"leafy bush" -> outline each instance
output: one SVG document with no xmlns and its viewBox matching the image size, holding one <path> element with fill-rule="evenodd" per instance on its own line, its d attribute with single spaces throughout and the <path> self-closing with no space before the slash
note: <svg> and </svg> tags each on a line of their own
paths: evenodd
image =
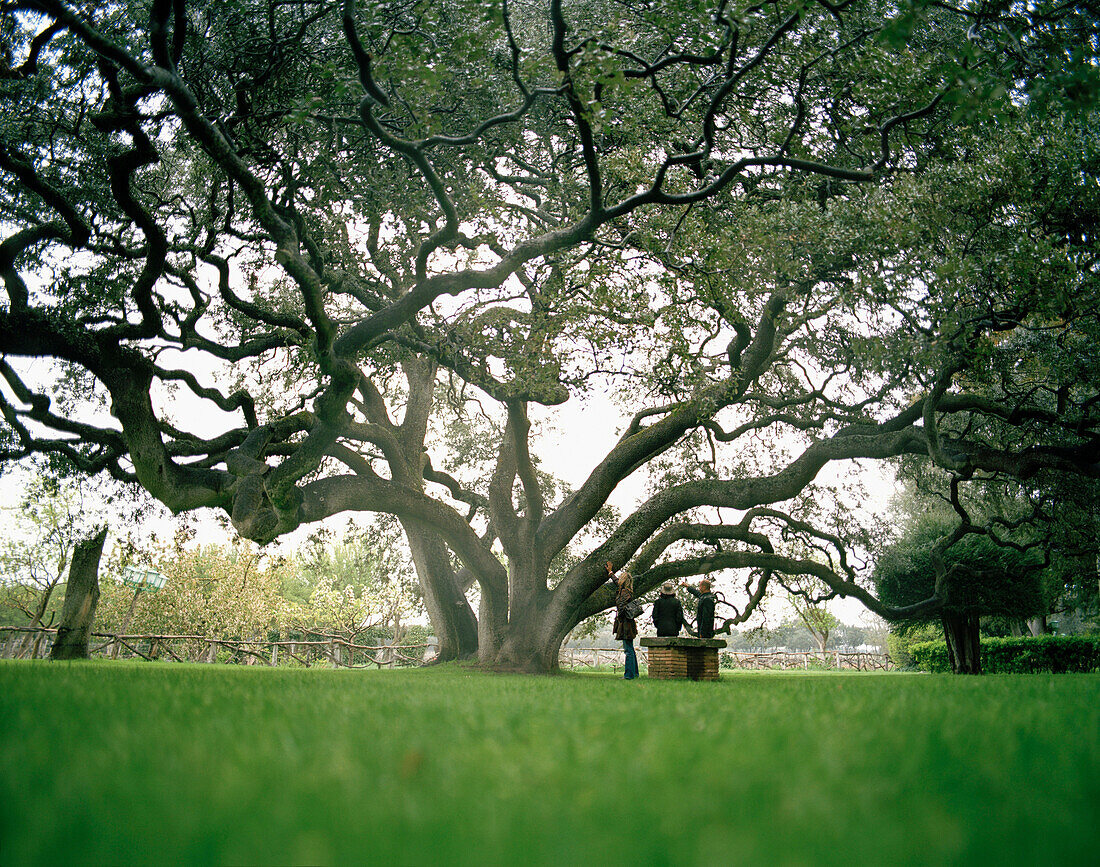
<svg viewBox="0 0 1100 867">
<path fill-rule="evenodd" d="M 981 639 L 982 669 L 988 673 L 1090 672 L 1100 670 L 1100 636 L 1090 635 L 1056 636 L 1050 635 L 1035 637 L 985 638 Z M 917 666 L 923 670 L 934 672 L 947 672 L 951 671 L 945 641 L 924 642 L 911 646 L 909 650 Z"/>
<path fill-rule="evenodd" d="M 951 668 L 947 652 L 946 642 L 942 640 L 931 640 L 912 645 L 908 648 L 909 654 L 914 664 L 918 669 L 934 673 L 951 673 Z"/>
<path fill-rule="evenodd" d="M 929 623 L 923 624 L 903 624 L 895 625 L 887 635 L 887 651 L 890 659 L 897 668 L 903 670 L 911 670 L 919 668 L 911 652 L 913 646 L 921 643 L 934 642 L 943 635 L 943 629 L 937 624 Z"/>
</svg>

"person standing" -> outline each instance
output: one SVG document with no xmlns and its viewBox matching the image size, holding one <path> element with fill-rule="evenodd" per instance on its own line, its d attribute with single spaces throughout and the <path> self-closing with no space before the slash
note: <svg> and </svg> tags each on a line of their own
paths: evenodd
<svg viewBox="0 0 1100 867">
<path fill-rule="evenodd" d="M 609 577 L 616 587 L 616 614 L 613 626 L 613 636 L 623 643 L 625 658 L 624 680 L 636 679 L 640 675 L 637 658 L 633 643 L 638 634 L 636 619 L 630 612 L 634 598 L 633 579 L 630 573 L 624 571 L 616 577 L 612 564 L 609 560 L 606 566 Z"/>
<path fill-rule="evenodd" d="M 666 581 L 661 588 L 660 595 L 652 607 L 652 618 L 658 637 L 673 637 L 678 635 L 682 627 L 687 626 L 682 605 L 675 594 L 675 584 L 671 581 Z"/>
<path fill-rule="evenodd" d="M 686 582 L 680 583 L 697 599 L 696 622 L 697 637 L 708 639 L 714 637 L 714 620 L 717 595 L 712 592 L 712 585 L 709 579 L 701 579 L 698 584 L 698 589 Z"/>
</svg>

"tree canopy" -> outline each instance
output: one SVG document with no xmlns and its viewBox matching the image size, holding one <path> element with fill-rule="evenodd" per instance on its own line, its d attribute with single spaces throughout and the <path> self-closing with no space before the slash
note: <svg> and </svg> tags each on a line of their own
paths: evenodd
<svg viewBox="0 0 1100 867">
<path fill-rule="evenodd" d="M 243 536 L 263 542 L 344 511 L 388 511 L 403 525 L 442 653 L 531 670 L 553 669 L 560 640 L 578 621 L 610 604 L 603 564 L 630 565 L 643 591 L 670 577 L 738 569 L 753 607 L 774 573 L 809 575 L 883 613 L 897 614 L 869 591 L 848 531 L 812 482 L 827 463 L 915 455 L 960 481 L 989 476 L 1031 484 L 1100 473 L 1096 218 L 1100 214 L 1096 16 L 1086 3 L 764 2 L 398 2 L 121 0 L 111 4 L 2 0 L 0 69 L 0 274 L 6 293 L 0 313 L 0 458 L 35 456 L 139 484 L 174 511 L 221 508 Z M 538 460 L 538 425 L 558 408 L 612 390 L 626 417 L 621 436 L 573 491 L 551 477 Z M 643 467 L 651 473 L 651 496 L 620 521 L 605 508 L 616 486 Z M 943 604 L 940 585 L 917 609 Z"/>
<path fill-rule="evenodd" d="M 1043 560 L 1036 550 L 1000 544 L 986 536 L 968 535 L 946 550 L 944 557 L 950 578 L 942 609 L 953 614 L 996 615 L 1024 618 L 1048 611 L 1049 600 L 1045 598 L 1042 578 Z M 951 533 L 953 525 L 940 518 L 918 524 L 878 560 L 874 575 L 876 589 L 880 598 L 899 607 L 919 602 L 933 595 L 936 571 L 933 561 L 933 549 L 936 543 Z M 910 622 L 934 622 L 938 617 L 924 616 Z"/>
</svg>

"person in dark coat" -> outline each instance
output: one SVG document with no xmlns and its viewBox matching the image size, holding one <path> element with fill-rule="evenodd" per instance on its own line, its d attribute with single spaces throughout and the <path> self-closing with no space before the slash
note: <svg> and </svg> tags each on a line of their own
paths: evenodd
<svg viewBox="0 0 1100 867">
<path fill-rule="evenodd" d="M 687 626 L 682 605 L 675 594 L 675 584 L 669 580 L 662 585 L 660 595 L 652 607 L 652 618 L 658 637 L 673 637 L 678 635 L 682 627 Z"/>
<path fill-rule="evenodd" d="M 682 586 L 697 599 L 696 626 L 698 637 L 708 639 L 714 637 L 714 620 L 717 595 L 712 592 L 712 585 L 709 579 L 701 579 L 697 588 L 683 581 Z"/>
<path fill-rule="evenodd" d="M 636 620 L 627 613 L 627 605 L 634 600 L 633 579 L 630 573 L 625 571 L 616 577 L 611 561 L 606 566 L 608 574 L 616 589 L 616 614 L 613 626 L 613 636 L 623 642 L 625 657 L 625 666 L 624 679 L 636 679 L 639 675 L 638 663 L 633 641 L 638 635 Z"/>
</svg>

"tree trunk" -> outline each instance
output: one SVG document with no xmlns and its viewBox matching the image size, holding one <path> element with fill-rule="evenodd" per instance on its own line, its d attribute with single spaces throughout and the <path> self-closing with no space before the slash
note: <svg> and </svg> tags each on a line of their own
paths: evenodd
<svg viewBox="0 0 1100 867">
<path fill-rule="evenodd" d="M 601 610 L 591 604 L 592 587 L 579 584 L 568 586 L 560 584 L 552 590 L 546 590 L 546 574 L 537 579 L 541 589 L 528 597 L 533 610 L 525 614 L 515 605 L 507 634 L 499 655 L 499 665 L 532 673 L 555 674 L 560 668 L 560 651 L 570 632 L 587 617 L 597 614 Z M 610 602 L 612 597 L 607 595 L 604 602 Z"/>
<path fill-rule="evenodd" d="M 478 649 L 478 623 L 468 602 L 458 585 L 444 544 L 433 532 L 412 522 L 402 521 L 418 575 L 425 607 L 439 643 L 439 662 L 476 656 Z"/>
<path fill-rule="evenodd" d="M 32 621 L 29 625 L 33 627 L 40 626 L 43 624 L 47 608 L 53 592 L 56 586 L 57 578 L 48 582 L 39 601 Z M 32 659 L 37 659 L 43 639 L 44 632 L 37 632 L 33 638 L 33 646 L 31 656 Z"/>
<path fill-rule="evenodd" d="M 1030 635 L 1037 637 L 1043 635 L 1050 634 L 1050 629 L 1048 625 L 1046 615 L 1040 615 L 1027 619 L 1027 625 Z"/>
<path fill-rule="evenodd" d="M 77 544 L 73 554 L 58 633 L 50 654 L 50 659 L 57 660 L 87 659 L 89 655 L 89 640 L 99 596 L 98 569 L 107 533 L 107 527 L 103 527 L 96 535 Z"/>
<path fill-rule="evenodd" d="M 522 583 L 526 585 L 526 592 L 513 593 L 510 600 L 506 630 L 502 633 L 500 645 L 491 664 L 494 668 L 536 674 L 550 674 L 558 672 L 560 647 L 565 637 L 576 622 L 553 597 L 553 592 L 546 590 L 545 576 L 527 575 L 523 581 L 519 575 L 512 574 L 513 584 Z"/>
<path fill-rule="evenodd" d="M 547 636 L 543 628 L 518 628 L 512 623 L 491 667 L 499 669 L 535 674 L 549 674 L 557 672 L 560 641 Z"/>
<path fill-rule="evenodd" d="M 502 592 L 495 595 L 501 598 L 490 598 L 493 594 L 484 592 L 481 609 L 482 619 L 492 618 L 491 630 L 483 629 L 483 634 L 492 631 L 492 647 L 482 647 L 479 657 L 482 664 L 495 669 L 533 673 L 549 673 L 557 669 L 557 651 L 561 641 L 551 640 L 555 632 L 550 626 L 553 616 L 545 568 L 533 562 L 529 550 L 509 556 L 507 599 Z"/>
<path fill-rule="evenodd" d="M 942 618 L 949 659 L 953 672 L 957 674 L 981 674 L 979 617 L 974 614 L 961 614 L 944 612 Z"/>
<path fill-rule="evenodd" d="M 483 591 L 480 600 L 478 618 L 478 659 L 481 664 L 491 666 L 495 665 L 503 642 L 508 634 L 508 608 L 507 599 L 494 598 L 492 594 Z"/>
</svg>

